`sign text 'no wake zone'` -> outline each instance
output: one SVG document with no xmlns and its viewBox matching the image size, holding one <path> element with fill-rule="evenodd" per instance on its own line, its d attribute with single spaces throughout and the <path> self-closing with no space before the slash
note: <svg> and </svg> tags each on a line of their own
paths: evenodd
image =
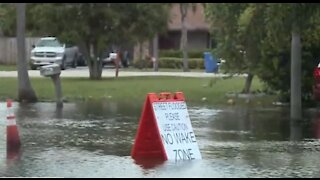
<svg viewBox="0 0 320 180">
<path fill-rule="evenodd" d="M 188 112 L 187 107 L 185 102 L 181 101 L 176 101 L 174 102 L 156 102 L 152 103 L 155 116 L 160 133 L 164 147 L 165 148 L 168 160 L 176 160 L 174 161 L 182 160 L 186 160 L 201 159 L 201 155 L 198 146 L 195 135 L 193 131 Z"/>
</svg>

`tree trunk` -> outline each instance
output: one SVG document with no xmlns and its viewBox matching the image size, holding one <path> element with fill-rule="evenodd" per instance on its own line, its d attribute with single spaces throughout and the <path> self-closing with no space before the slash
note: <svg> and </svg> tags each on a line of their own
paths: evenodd
<svg viewBox="0 0 320 180">
<path fill-rule="evenodd" d="M 290 90 L 291 88 L 290 107 L 290 116 L 291 120 L 295 121 L 296 120 L 301 120 L 302 116 L 301 94 L 301 47 L 300 32 L 297 27 L 298 26 L 293 26 L 292 34 L 291 51 L 291 85 Z"/>
<path fill-rule="evenodd" d="M 3 35 L 3 32 L 1 26 L 0 28 L 0 37 L 4 36 Z"/>
<path fill-rule="evenodd" d="M 115 63 L 115 75 L 116 79 L 118 76 L 120 65 L 121 60 L 120 56 L 119 52 L 120 54 L 120 51 L 118 51 L 116 57 L 115 61 L 114 59 Z"/>
<path fill-rule="evenodd" d="M 153 57 L 155 58 L 155 62 L 153 62 L 153 67 L 154 71 L 158 71 L 158 63 L 159 59 L 158 52 L 159 52 L 158 45 L 158 35 L 156 35 L 153 40 Z"/>
<path fill-rule="evenodd" d="M 25 28 L 26 4 L 24 3 L 18 3 L 17 6 L 17 43 L 18 59 L 17 63 L 18 77 L 18 101 L 21 102 L 37 102 L 37 98 L 35 93 L 31 85 L 28 73 L 28 64 L 26 60 L 25 37 Z"/>
<path fill-rule="evenodd" d="M 98 52 L 97 43 L 93 42 L 95 43 L 90 43 L 89 47 L 90 57 L 88 65 L 89 67 L 90 75 L 90 79 L 95 80 L 100 80 L 102 77 L 102 60 L 100 58 L 96 58 L 98 57 Z"/>
<path fill-rule="evenodd" d="M 182 50 L 183 54 L 183 71 L 185 72 L 189 72 L 188 61 L 188 57 L 187 40 L 187 33 L 186 20 L 188 7 L 187 3 L 180 3 L 181 21 L 182 26 L 181 31 L 181 38 L 180 49 Z"/>
<path fill-rule="evenodd" d="M 248 73 L 248 77 L 247 75 L 244 88 L 242 92 L 243 93 L 247 94 L 250 93 L 250 90 L 252 82 L 254 75 L 252 73 Z"/>
<path fill-rule="evenodd" d="M 145 67 L 145 62 L 143 58 L 143 41 L 139 41 L 139 61 L 138 65 L 139 63 L 139 68 L 142 69 L 146 68 Z"/>
<path fill-rule="evenodd" d="M 142 60 L 143 58 L 143 43 L 141 40 L 139 43 L 139 60 Z"/>
</svg>

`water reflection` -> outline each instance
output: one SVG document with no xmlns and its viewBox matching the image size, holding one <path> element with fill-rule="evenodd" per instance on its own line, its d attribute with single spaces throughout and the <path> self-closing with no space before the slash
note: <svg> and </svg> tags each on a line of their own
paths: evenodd
<svg viewBox="0 0 320 180">
<path fill-rule="evenodd" d="M 151 169 L 159 166 L 164 164 L 166 162 L 162 159 L 148 159 L 136 158 L 138 159 L 134 159 L 134 163 L 142 167 L 142 168 L 148 170 L 146 169 Z"/>
<path fill-rule="evenodd" d="M 302 122 L 300 121 L 290 121 L 290 140 L 293 141 L 299 141 L 303 139 L 302 130 Z"/>
<path fill-rule="evenodd" d="M 7 149 L 6 151 L 7 159 L 9 162 L 19 160 L 22 154 L 22 152 L 21 148 L 17 148 L 19 149 Z"/>
<path fill-rule="evenodd" d="M 59 107 L 56 107 L 55 114 L 54 118 L 58 119 L 62 119 L 63 117 L 63 108 Z"/>
<path fill-rule="evenodd" d="M 320 139 L 320 112 L 317 111 L 314 116 L 313 121 L 313 123 L 312 128 L 313 126 L 312 132 L 314 136 L 314 138 L 319 139 Z"/>
<path fill-rule="evenodd" d="M 223 112 L 213 116 L 211 121 L 208 121 L 208 126 L 202 131 L 200 135 L 204 134 L 205 135 L 210 134 L 212 139 L 212 140 L 225 142 L 226 141 L 239 142 L 244 141 L 279 140 L 287 140 L 290 132 L 289 125 L 289 116 L 287 109 L 269 108 L 270 109 L 264 108 L 259 109 L 257 108 L 230 108 L 226 108 Z M 194 115 L 193 118 L 197 118 Z"/>
<path fill-rule="evenodd" d="M 87 102 L 77 103 L 65 103 L 63 109 L 57 109 L 54 103 L 14 104 L 15 112 L 22 142 L 21 152 L 11 158 L 1 157 L 0 170 L 0 176 L 90 177 L 319 177 L 320 159 L 320 113 L 316 111 L 305 111 L 303 122 L 290 122 L 288 108 L 271 107 L 267 108 L 229 107 L 218 109 L 214 107 L 188 107 L 191 120 L 203 159 L 199 161 L 185 162 L 178 162 L 146 160 L 133 160 L 130 155 L 140 116 L 142 104 L 129 103 L 116 103 L 105 100 L 99 101 L 92 100 Z M 0 115 L 2 118 L 6 114 L 5 109 L 0 108 Z M 4 146 L 0 145 L 0 154 L 6 154 Z M 0 132 L 5 133 L 5 124 L 1 124 Z"/>
</svg>

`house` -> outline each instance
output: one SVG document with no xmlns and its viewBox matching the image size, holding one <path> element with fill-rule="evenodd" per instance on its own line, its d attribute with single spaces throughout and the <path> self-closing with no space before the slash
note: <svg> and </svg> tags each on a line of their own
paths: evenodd
<svg viewBox="0 0 320 180">
<path fill-rule="evenodd" d="M 199 50 L 205 49 L 212 48 L 213 42 L 210 36 L 209 30 L 210 26 L 208 22 L 206 22 L 205 17 L 203 4 L 197 2 L 195 11 L 190 7 L 187 14 L 186 20 L 186 24 L 188 32 L 187 37 L 188 35 L 188 43 L 187 45 L 188 49 Z M 173 4 L 170 12 L 171 18 L 168 24 L 168 29 L 166 33 L 159 35 L 155 40 L 159 42 L 155 42 L 159 49 L 159 50 L 176 49 L 176 50 L 180 49 L 181 29 L 182 25 L 181 24 L 181 16 L 179 3 Z M 143 43 L 143 56 L 147 54 L 153 54 L 153 46 L 155 45 L 152 41 Z M 139 46 L 135 46 L 134 51 L 134 57 L 135 59 L 139 57 Z"/>
<path fill-rule="evenodd" d="M 204 7 L 199 3 L 197 3 L 195 11 L 193 11 L 191 7 L 189 8 L 186 19 L 186 24 L 188 32 L 188 45 L 187 45 L 189 49 L 206 49 L 211 47 L 211 40 L 209 32 L 209 24 L 205 20 Z M 181 21 L 180 4 L 173 4 L 171 11 L 171 20 L 168 24 L 168 30 L 166 34 L 159 36 L 159 49 L 180 49 L 181 29 L 182 25 Z"/>
</svg>

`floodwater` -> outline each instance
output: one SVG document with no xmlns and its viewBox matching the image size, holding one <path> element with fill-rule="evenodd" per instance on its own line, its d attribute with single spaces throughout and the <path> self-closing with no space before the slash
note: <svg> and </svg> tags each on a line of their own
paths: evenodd
<svg viewBox="0 0 320 180">
<path fill-rule="evenodd" d="M 221 108 L 188 106 L 189 114 L 203 160 L 198 160 L 174 162 L 170 161 L 160 162 L 135 162 L 130 155 L 137 129 L 142 108 L 142 104 L 119 104 L 101 101 L 90 101 L 81 103 L 65 103 L 63 110 L 57 110 L 54 103 L 39 103 L 25 105 L 14 103 L 14 110 L 22 144 L 19 154 L 14 158 L 7 158 L 4 139 L 5 129 L 4 121 L 6 116 L 5 103 L 0 104 L 1 129 L 0 146 L 0 177 L 7 177 L 320 177 L 320 111 L 308 109 L 304 113 L 304 121 L 297 123 L 289 123 L 289 109 L 285 107 L 251 108 L 247 107 L 227 107 Z"/>
</svg>

